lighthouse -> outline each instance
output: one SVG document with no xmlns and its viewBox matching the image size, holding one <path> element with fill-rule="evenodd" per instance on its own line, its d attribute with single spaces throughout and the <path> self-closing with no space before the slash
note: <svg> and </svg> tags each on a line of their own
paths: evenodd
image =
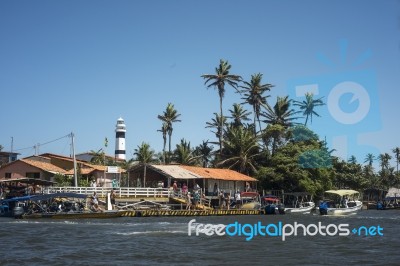
<svg viewBox="0 0 400 266">
<path fill-rule="evenodd" d="M 117 121 L 115 132 L 116 132 L 116 137 L 115 154 L 115 158 L 117 159 L 126 160 L 126 155 L 125 140 L 126 126 L 124 120 L 120 117 Z"/>
</svg>

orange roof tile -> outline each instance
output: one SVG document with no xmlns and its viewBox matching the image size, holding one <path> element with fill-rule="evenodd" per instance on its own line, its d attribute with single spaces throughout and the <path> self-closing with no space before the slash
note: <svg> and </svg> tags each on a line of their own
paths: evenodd
<svg viewBox="0 0 400 266">
<path fill-rule="evenodd" d="M 24 159 L 19 160 L 21 161 L 35 167 L 48 172 L 65 174 L 68 172 L 63 169 L 52 164 L 45 162 L 38 161 L 34 160 Z"/>
<path fill-rule="evenodd" d="M 230 169 L 225 169 L 207 168 L 197 167 L 191 166 L 182 165 L 178 166 L 181 167 L 198 175 L 202 177 L 202 178 L 211 179 L 227 180 L 232 181 L 244 181 L 253 182 L 258 181 L 257 179 L 253 178 Z"/>
</svg>

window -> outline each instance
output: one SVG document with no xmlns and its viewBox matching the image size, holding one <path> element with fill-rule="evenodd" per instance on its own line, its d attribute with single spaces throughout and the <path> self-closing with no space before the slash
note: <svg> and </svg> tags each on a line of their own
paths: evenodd
<svg viewBox="0 0 400 266">
<path fill-rule="evenodd" d="M 11 173 L 5 173 L 5 178 L 11 178 Z"/>
<path fill-rule="evenodd" d="M 26 175 L 26 177 L 31 178 L 41 179 L 40 178 L 40 173 L 38 172 L 27 172 Z"/>
</svg>

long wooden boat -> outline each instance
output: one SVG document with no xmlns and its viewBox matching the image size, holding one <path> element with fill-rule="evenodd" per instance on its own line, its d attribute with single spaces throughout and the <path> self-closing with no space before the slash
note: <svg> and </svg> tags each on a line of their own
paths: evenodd
<svg viewBox="0 0 400 266">
<path fill-rule="evenodd" d="M 94 219 L 114 218 L 121 217 L 125 215 L 126 211 L 120 211 L 116 210 L 114 211 L 92 212 L 91 211 L 79 212 L 69 212 L 47 213 L 40 213 L 24 214 L 19 218 L 26 219 L 37 219 L 41 218 L 56 219 L 89 219 L 96 218 Z"/>
<path fill-rule="evenodd" d="M 13 215 L 15 218 L 30 219 L 46 218 L 53 219 L 85 219 L 96 218 L 100 219 L 105 218 L 111 218 L 122 217 L 126 211 L 116 210 L 103 210 L 99 208 L 94 209 L 87 204 L 91 204 L 86 201 L 87 195 L 74 193 L 53 193 L 51 194 L 47 194 L 30 196 L 25 198 L 25 204 L 22 206 L 16 206 L 13 210 Z"/>
</svg>

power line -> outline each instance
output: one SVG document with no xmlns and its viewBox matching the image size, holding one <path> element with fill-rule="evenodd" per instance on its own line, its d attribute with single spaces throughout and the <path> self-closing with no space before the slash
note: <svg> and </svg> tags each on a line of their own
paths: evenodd
<svg viewBox="0 0 400 266">
<path fill-rule="evenodd" d="M 42 143 L 41 144 L 39 143 L 35 145 L 23 148 L 18 149 L 14 149 L 14 151 L 18 151 L 30 149 L 36 149 L 36 147 L 41 146 L 42 146 L 55 142 L 59 140 L 67 137 L 71 137 L 71 133 L 66 135 L 53 140 Z"/>
</svg>

